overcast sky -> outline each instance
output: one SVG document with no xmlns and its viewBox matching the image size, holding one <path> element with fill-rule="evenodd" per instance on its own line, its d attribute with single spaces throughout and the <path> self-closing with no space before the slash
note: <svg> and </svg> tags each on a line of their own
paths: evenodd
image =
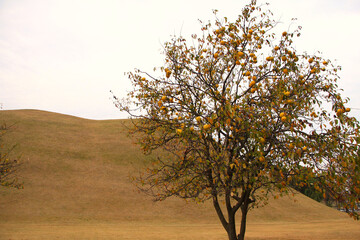
<svg viewBox="0 0 360 240">
<path fill-rule="evenodd" d="M 172 34 L 188 36 L 194 33 L 199 33 L 200 26 L 197 20 L 213 20 L 212 9 L 218 9 L 220 17 L 228 16 L 230 20 L 234 20 L 244 5 L 250 1 L 242 0 L 184 0 L 180 1 L 158 0 L 0 0 L 0 102 L 4 109 L 38 109 L 68 114 L 91 119 L 126 118 L 125 114 L 120 112 L 112 105 L 110 90 L 114 91 L 119 97 L 125 96 L 131 85 L 124 73 L 135 68 L 151 71 L 153 67 L 162 65 L 161 44 L 170 39 Z M 297 49 L 313 54 L 318 50 L 322 52 L 324 57 L 334 60 L 343 67 L 339 84 L 344 90 L 343 95 L 350 97 L 351 101 L 348 106 L 354 108 L 352 112 L 360 120 L 360 84 L 359 80 L 360 60 L 360 27 L 360 0 L 269 0 L 270 8 L 281 23 L 277 27 L 280 32 L 288 29 L 292 18 L 297 18 L 297 25 L 303 26 L 302 35 L 295 43 Z"/>
</svg>

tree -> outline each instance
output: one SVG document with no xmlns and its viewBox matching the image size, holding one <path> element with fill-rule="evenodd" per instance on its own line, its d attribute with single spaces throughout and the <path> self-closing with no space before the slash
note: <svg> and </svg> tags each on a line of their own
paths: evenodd
<svg viewBox="0 0 360 240">
<path fill-rule="evenodd" d="M 133 126 L 130 130 L 146 155 L 158 150 L 157 157 L 149 168 L 136 178 L 142 190 L 153 196 L 155 200 L 163 200 L 172 196 L 199 201 L 212 200 L 216 212 L 230 240 L 244 239 L 248 211 L 253 207 L 262 205 L 271 197 L 277 198 L 292 191 L 288 186 L 294 181 L 301 186 L 311 184 L 318 191 L 328 194 L 341 202 L 351 216 L 358 217 L 355 204 L 359 202 L 360 184 L 359 163 L 356 155 L 359 141 L 359 122 L 348 115 L 350 109 L 345 106 L 348 100 L 342 98 L 337 85 L 339 67 L 320 56 L 297 52 L 293 45 L 293 39 L 300 35 L 300 27 L 291 32 L 283 32 L 279 37 L 273 32 L 277 21 L 271 20 L 272 12 L 264 10 L 253 1 L 244 7 L 236 20 L 232 22 L 225 18 L 206 23 L 201 22 L 202 35 L 192 35 L 192 45 L 183 37 L 174 37 L 164 44 L 165 63 L 157 77 L 137 69 L 127 74 L 134 87 L 127 98 L 122 100 L 114 96 L 114 103 L 122 111 L 128 112 L 133 120 Z M 240 210 L 241 214 L 239 233 L 237 236 L 235 215 Z M 222 207 L 220 199 L 225 202 Z"/>
<path fill-rule="evenodd" d="M 3 124 L 1 125 L 0 126 L 0 186 L 19 188 L 17 189 L 23 188 L 23 185 L 20 183 L 18 181 L 15 174 L 16 171 L 20 165 L 18 161 L 18 160 L 10 158 L 10 154 L 12 149 L 8 149 L 3 146 L 2 141 L 4 135 L 8 129 L 9 128 L 5 125 L 7 124 Z"/>
</svg>

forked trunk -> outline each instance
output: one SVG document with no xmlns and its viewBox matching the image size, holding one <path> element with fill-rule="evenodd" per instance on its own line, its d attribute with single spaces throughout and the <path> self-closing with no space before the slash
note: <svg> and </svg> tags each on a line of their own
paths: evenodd
<svg viewBox="0 0 360 240">
<path fill-rule="evenodd" d="M 241 209 L 241 215 L 242 213 L 241 220 L 240 231 L 238 235 L 236 235 L 236 229 L 235 218 L 235 214 L 231 217 L 229 217 L 229 221 L 228 228 L 226 229 L 228 234 L 229 240 L 245 240 L 246 225 L 246 221 L 248 209 L 248 207 L 243 206 Z"/>
<path fill-rule="evenodd" d="M 213 204 L 215 208 L 219 218 L 222 224 L 228 235 L 228 240 L 244 240 L 245 238 L 246 224 L 246 220 L 248 211 L 248 207 L 250 203 L 255 201 L 250 199 L 250 191 L 243 192 L 242 198 L 236 197 L 232 197 L 238 201 L 233 207 L 230 201 L 230 194 L 225 195 L 225 199 L 227 214 L 228 219 L 226 219 L 219 204 L 217 195 L 213 194 Z M 236 213 L 239 208 L 241 209 L 241 220 L 240 231 L 238 235 L 236 233 L 236 224 L 235 217 Z"/>
</svg>

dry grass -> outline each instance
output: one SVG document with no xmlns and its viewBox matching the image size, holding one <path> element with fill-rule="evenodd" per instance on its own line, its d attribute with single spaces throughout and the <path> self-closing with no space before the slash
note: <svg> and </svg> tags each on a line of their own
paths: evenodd
<svg viewBox="0 0 360 240">
<path fill-rule="evenodd" d="M 153 203 L 148 197 L 138 193 L 129 180 L 129 174 L 135 173 L 144 162 L 144 157 L 125 135 L 124 128 L 125 120 L 95 121 L 35 110 L 24 110 L 20 111 L 0 111 L 0 118 L 9 124 L 16 123 L 12 131 L 6 135 L 7 142 L 19 144 L 14 155 L 21 154 L 22 168 L 18 173 L 26 189 L 20 190 L 0 188 L 0 239 L 226 239 L 225 231 L 221 227 L 210 203 L 199 205 L 192 203 L 185 204 L 182 200 L 173 199 L 160 203 Z M 360 239 L 360 224 L 350 219 L 344 214 L 320 204 L 302 195 L 297 195 L 295 200 L 287 197 L 271 201 L 266 207 L 249 212 L 247 239 Z"/>
<path fill-rule="evenodd" d="M 140 240 L 145 239 L 152 240 L 183 239 L 212 240 L 225 240 L 226 236 L 224 231 L 219 224 L 189 224 L 143 223 L 139 222 L 133 223 L 59 223 L 55 224 L 43 223 L 14 223 L 0 224 L 1 229 L 1 239 L 30 239 L 28 240 L 43 239 L 49 240 L 56 239 L 119 239 Z M 332 240 L 339 239 L 358 240 L 360 236 L 360 230 L 358 224 L 351 222 L 345 225 L 343 221 L 324 221 L 320 222 L 302 222 L 292 223 L 286 222 L 264 223 L 250 223 L 246 234 L 247 240 L 263 240 L 268 239 L 295 240 Z"/>
</svg>

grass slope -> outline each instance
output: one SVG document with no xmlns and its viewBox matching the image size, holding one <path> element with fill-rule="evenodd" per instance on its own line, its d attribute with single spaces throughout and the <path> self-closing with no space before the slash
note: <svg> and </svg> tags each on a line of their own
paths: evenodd
<svg viewBox="0 0 360 240">
<path fill-rule="evenodd" d="M 110 224 L 125 224 L 130 229 L 140 223 L 147 225 L 155 232 L 154 228 L 168 224 L 174 226 L 195 226 L 194 224 L 206 224 L 219 232 L 219 236 L 225 237 L 215 213 L 210 203 L 201 204 L 187 203 L 178 199 L 172 199 L 159 203 L 152 202 L 150 198 L 138 192 L 129 180 L 129 174 L 135 174 L 143 165 L 144 157 L 127 136 L 124 127 L 126 120 L 107 120 L 97 121 L 78 118 L 71 116 L 35 110 L 14 110 L 12 111 L 0 111 L 0 120 L 14 126 L 5 136 L 6 143 L 18 145 L 13 153 L 13 157 L 20 156 L 22 166 L 18 173 L 20 180 L 24 182 L 24 190 L 0 188 L 0 240 L 2 235 L 8 238 L 45 239 L 51 235 L 47 229 L 34 235 L 32 224 L 44 224 L 62 229 L 61 226 L 78 226 L 77 230 L 87 226 L 94 231 L 104 224 L 110 232 L 105 239 L 112 239 L 111 234 L 119 228 L 112 229 Z M 278 200 L 271 200 L 268 206 L 249 212 L 249 229 L 251 237 L 251 225 L 256 233 L 256 226 L 261 223 L 265 229 L 273 224 L 284 226 L 290 222 L 315 223 L 326 222 L 337 225 L 352 226 L 359 231 L 348 230 L 360 238 L 360 227 L 358 223 L 351 222 L 345 214 L 318 203 L 298 193 L 295 198 L 284 197 Z M 76 235 L 72 238 L 72 230 L 69 235 L 61 235 L 67 239 L 88 238 L 84 235 Z M 29 236 L 40 236 L 45 233 L 44 238 L 30 238 Z M 158 233 L 154 239 L 162 239 Z M 119 239 L 139 239 L 141 238 L 124 238 Z M 63 230 L 59 230 L 63 234 L 67 232 Z M 98 236 L 93 232 L 91 236 Z"/>
</svg>

